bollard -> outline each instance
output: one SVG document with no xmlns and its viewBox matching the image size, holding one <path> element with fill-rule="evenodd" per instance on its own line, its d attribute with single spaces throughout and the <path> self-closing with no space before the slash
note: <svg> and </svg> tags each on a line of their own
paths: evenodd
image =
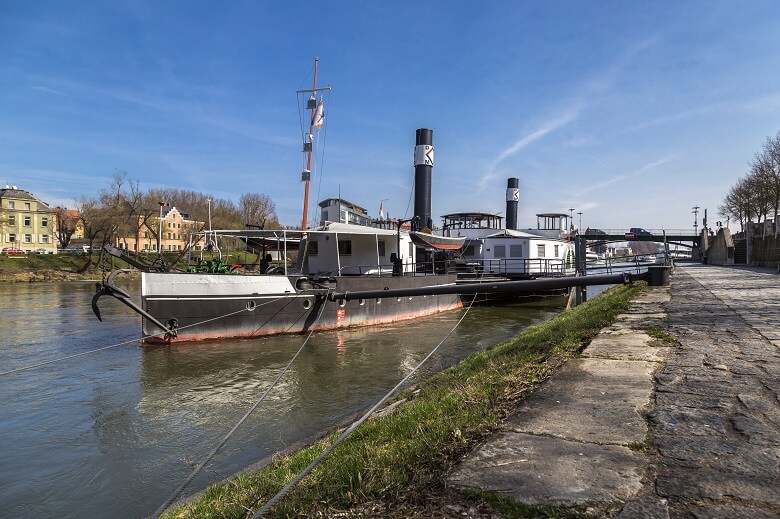
<svg viewBox="0 0 780 519">
<path fill-rule="evenodd" d="M 671 267 L 669 266 L 655 265 L 648 267 L 649 278 L 648 282 L 650 286 L 668 286 L 670 283 L 670 277 Z"/>
</svg>

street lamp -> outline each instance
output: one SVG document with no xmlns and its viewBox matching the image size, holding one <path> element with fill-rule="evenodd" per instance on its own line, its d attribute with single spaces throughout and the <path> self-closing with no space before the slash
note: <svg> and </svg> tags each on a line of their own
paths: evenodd
<svg viewBox="0 0 780 519">
<path fill-rule="evenodd" d="M 574 208 L 569 208 L 570 214 L 570 232 L 573 231 L 573 216 Z"/>
<path fill-rule="evenodd" d="M 158 237 L 158 256 L 162 255 L 161 254 L 162 229 L 163 211 L 163 207 L 167 204 L 163 201 L 157 201 L 160 206 L 159 226 Z"/>
<path fill-rule="evenodd" d="M 582 211 L 580 211 L 577 213 L 579 216 L 579 220 L 578 229 L 580 233 L 582 232 L 581 228 L 582 220 Z"/>
<path fill-rule="evenodd" d="M 694 215 L 695 220 L 694 221 L 694 234 L 698 234 L 697 232 L 698 224 L 697 219 L 698 211 L 700 207 L 698 206 L 694 206 L 692 212 Z"/>
</svg>

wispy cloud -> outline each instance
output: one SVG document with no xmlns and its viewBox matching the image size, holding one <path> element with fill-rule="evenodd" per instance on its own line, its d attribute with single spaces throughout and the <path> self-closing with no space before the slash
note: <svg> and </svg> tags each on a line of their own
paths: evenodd
<svg viewBox="0 0 780 519">
<path fill-rule="evenodd" d="M 61 96 L 65 96 L 66 94 L 64 92 L 47 87 L 39 85 L 34 85 L 30 88 L 43 92 L 53 94 Z"/>
<path fill-rule="evenodd" d="M 498 175 L 497 168 L 506 158 L 514 155 L 548 134 L 567 125 L 576 119 L 579 112 L 579 106 L 575 105 L 561 115 L 543 122 L 540 126 L 528 134 L 522 137 L 506 149 L 502 150 L 489 166 L 488 171 L 479 181 L 479 190 L 480 192 Z"/>
<path fill-rule="evenodd" d="M 595 190 L 601 189 L 612 184 L 626 180 L 635 177 L 672 161 L 677 158 L 677 154 L 673 154 L 668 156 L 647 164 L 631 172 L 617 175 L 587 187 L 582 190 L 578 193 L 580 196 Z"/>
<path fill-rule="evenodd" d="M 574 100 L 569 103 L 568 107 L 543 122 L 535 129 L 520 138 L 507 148 L 503 149 L 489 165 L 486 172 L 478 182 L 479 193 L 498 175 L 498 166 L 506 159 L 518 153 L 549 134 L 569 125 L 577 119 L 587 106 L 587 102 L 591 102 L 595 95 L 601 93 L 609 91 L 619 79 L 626 68 L 632 65 L 637 55 L 658 42 L 656 36 L 641 41 L 622 52 L 611 65 L 576 89 L 578 93 Z M 591 155 L 594 160 L 599 161 Z"/>
</svg>

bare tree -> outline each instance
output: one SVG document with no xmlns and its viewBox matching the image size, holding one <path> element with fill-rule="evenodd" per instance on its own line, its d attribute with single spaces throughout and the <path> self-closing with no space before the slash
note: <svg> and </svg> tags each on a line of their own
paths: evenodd
<svg viewBox="0 0 780 519">
<path fill-rule="evenodd" d="M 777 238 L 780 227 L 778 224 L 778 214 L 780 211 L 780 132 L 773 138 L 766 139 L 762 153 L 763 159 L 765 163 L 763 173 L 765 177 L 764 183 L 767 190 L 767 201 L 773 213 L 774 234 Z"/>
<path fill-rule="evenodd" d="M 73 211 L 63 207 L 54 207 L 56 221 L 55 236 L 58 242 L 60 248 L 67 248 L 76 229 L 79 219 L 78 215 Z"/>
<path fill-rule="evenodd" d="M 279 226 L 276 214 L 275 204 L 270 197 L 264 194 L 246 193 L 241 195 L 239 202 L 239 208 L 244 225 L 248 227 L 250 226 L 257 227 L 264 229 L 273 229 Z"/>
</svg>

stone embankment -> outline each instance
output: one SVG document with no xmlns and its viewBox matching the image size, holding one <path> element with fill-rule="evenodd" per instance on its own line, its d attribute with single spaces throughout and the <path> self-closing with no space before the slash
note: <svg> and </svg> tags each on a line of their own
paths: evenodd
<svg viewBox="0 0 780 519">
<path fill-rule="evenodd" d="M 570 362 L 518 408 L 503 430 L 466 459 L 450 477 L 451 485 L 495 491 L 528 505 L 555 506 L 622 518 L 645 517 L 780 517 L 780 276 L 768 269 L 693 265 L 677 268 L 670 287 L 651 288 L 611 327 L 602 331 L 577 360 Z"/>
</svg>

